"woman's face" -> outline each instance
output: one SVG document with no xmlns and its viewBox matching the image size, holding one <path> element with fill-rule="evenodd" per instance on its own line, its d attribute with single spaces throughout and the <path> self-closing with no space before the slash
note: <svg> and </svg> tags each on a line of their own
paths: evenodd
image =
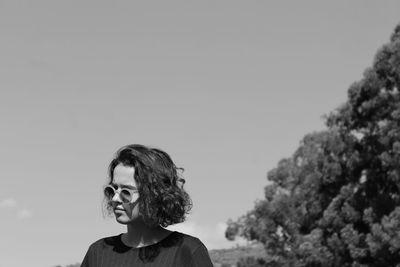
<svg viewBox="0 0 400 267">
<path fill-rule="evenodd" d="M 131 203 L 122 203 L 119 193 L 115 194 L 111 201 L 113 209 L 117 222 L 124 224 L 128 224 L 139 219 L 140 219 L 139 212 L 138 197 L 139 197 L 136 183 L 134 179 L 134 175 L 135 171 L 134 167 L 125 166 L 119 163 L 114 169 L 113 174 L 113 180 L 111 185 L 119 192 L 120 189 L 128 189 L 131 193 L 133 197 Z"/>
</svg>

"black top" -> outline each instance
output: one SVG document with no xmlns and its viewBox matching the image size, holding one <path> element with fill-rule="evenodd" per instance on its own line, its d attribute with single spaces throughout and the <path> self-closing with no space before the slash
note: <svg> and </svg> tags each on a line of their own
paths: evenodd
<svg viewBox="0 0 400 267">
<path fill-rule="evenodd" d="M 150 266 L 155 267 L 213 267 L 207 249 L 201 241 L 197 238 L 175 231 L 159 242 L 152 245 L 140 248 L 134 248 L 126 246 L 121 240 L 122 234 L 101 239 L 93 243 L 88 250 L 80 267 L 123 267 L 127 266 L 134 267 Z"/>
</svg>

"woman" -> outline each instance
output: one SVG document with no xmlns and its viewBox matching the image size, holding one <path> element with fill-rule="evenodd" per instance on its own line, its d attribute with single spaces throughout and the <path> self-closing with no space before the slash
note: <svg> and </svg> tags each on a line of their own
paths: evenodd
<svg viewBox="0 0 400 267">
<path fill-rule="evenodd" d="M 109 166 L 109 181 L 104 190 L 106 207 L 109 212 L 115 215 L 116 221 L 127 226 L 127 232 L 116 236 L 107 237 L 94 242 L 89 248 L 80 267 L 121 266 L 163 266 L 186 267 L 195 266 L 208 267 L 212 265 L 207 249 L 199 239 L 182 233 L 165 229 L 166 226 L 183 222 L 192 205 L 190 198 L 183 188 L 184 180 L 179 177 L 177 172 L 178 168 L 174 164 L 169 155 L 161 150 L 140 145 L 128 145 L 119 150 Z"/>
</svg>

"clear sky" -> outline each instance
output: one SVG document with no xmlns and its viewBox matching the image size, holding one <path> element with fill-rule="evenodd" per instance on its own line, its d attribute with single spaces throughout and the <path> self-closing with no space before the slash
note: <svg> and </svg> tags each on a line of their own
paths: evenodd
<svg viewBox="0 0 400 267">
<path fill-rule="evenodd" d="M 104 219 L 101 210 L 102 187 L 106 182 L 108 164 L 116 150 L 123 145 L 137 143 L 158 147 L 168 152 L 178 166 L 185 168 L 186 187 L 195 204 L 187 223 L 173 228 L 199 237 L 209 249 L 229 247 L 235 244 L 224 240 L 225 223 L 230 218 L 234 219 L 252 208 L 255 200 L 262 198 L 267 174 L 281 159 L 292 154 L 305 134 L 324 128 L 323 116 L 345 101 L 347 89 L 352 82 L 360 79 L 365 68 L 371 65 L 375 53 L 388 39 L 396 24 L 400 22 L 400 1 L 209 1 L 22 1 L 0 0 L 0 178 L 0 267 L 28 266 L 37 267 L 64 265 L 81 261 L 90 243 L 102 237 L 121 233 L 126 229 L 111 218 Z"/>
</svg>

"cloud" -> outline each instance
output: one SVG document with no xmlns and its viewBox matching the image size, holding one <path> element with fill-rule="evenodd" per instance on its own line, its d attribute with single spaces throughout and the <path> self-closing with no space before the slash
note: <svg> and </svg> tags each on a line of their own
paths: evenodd
<svg viewBox="0 0 400 267">
<path fill-rule="evenodd" d="M 30 209 L 26 208 L 20 208 L 18 202 L 13 198 L 7 198 L 0 201 L 0 208 L 7 209 L 11 210 L 16 212 L 16 217 L 19 219 L 24 219 L 32 217 L 33 213 Z"/>
<path fill-rule="evenodd" d="M 227 223 L 220 222 L 214 225 L 201 225 L 193 221 L 186 221 L 186 222 L 168 227 L 169 230 L 177 231 L 180 232 L 197 237 L 205 244 L 208 249 L 214 249 L 229 248 L 233 247 L 237 245 L 244 245 L 248 242 L 246 240 L 239 238 L 235 241 L 230 241 L 225 238 L 225 231 L 227 227 Z"/>
<path fill-rule="evenodd" d="M 13 208 L 17 207 L 17 201 L 15 199 L 11 198 L 9 198 L 2 200 L 0 203 L 0 208 Z"/>
<path fill-rule="evenodd" d="M 32 217 L 33 214 L 31 210 L 24 208 L 20 210 L 19 210 L 17 214 L 17 218 L 20 219 L 24 219 Z"/>
</svg>

